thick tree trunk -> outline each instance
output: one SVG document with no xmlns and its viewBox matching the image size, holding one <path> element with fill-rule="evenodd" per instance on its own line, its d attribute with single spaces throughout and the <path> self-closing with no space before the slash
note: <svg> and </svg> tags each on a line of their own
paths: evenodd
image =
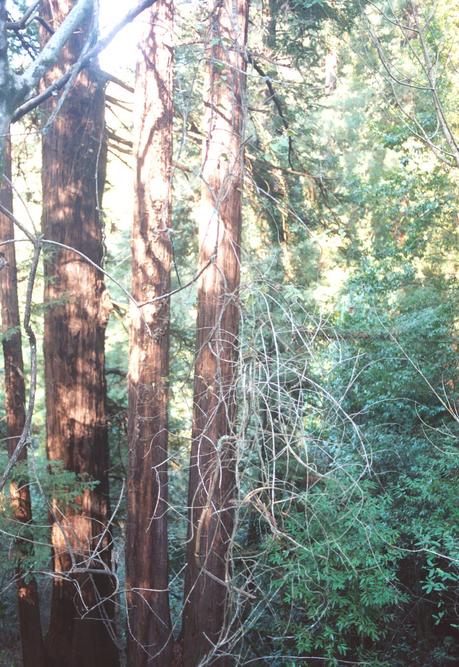
<svg viewBox="0 0 459 667">
<path fill-rule="evenodd" d="M 50 666 L 108 667 L 118 664 L 118 652 L 113 639 L 115 633 L 114 622 L 113 580 L 110 574 L 111 561 L 110 532 L 106 531 L 109 507 L 108 484 L 108 445 L 105 406 L 106 390 L 104 374 L 104 335 L 109 312 L 102 274 L 77 253 L 54 246 L 45 259 L 45 322 L 44 345 L 46 394 L 47 453 L 50 461 L 62 461 L 66 469 L 99 484 L 91 490 L 87 489 L 77 501 L 77 510 L 53 501 L 52 536 L 54 572 L 50 626 L 47 640 Z M 68 92 L 63 106 L 43 140 L 43 232 L 46 238 L 76 249 L 98 265 L 102 262 L 103 250 L 100 211 L 105 165 L 104 92 L 89 70 L 79 75 Z M 48 74 L 45 82 L 47 86 L 78 58 L 89 36 L 91 26 L 89 16 L 86 24 L 72 36 L 62 52 L 59 62 Z M 42 16 L 56 29 L 75 3 L 71 0 L 42 0 Z M 52 111 L 55 104 L 51 101 L 46 110 Z"/>
<path fill-rule="evenodd" d="M 211 0 L 209 10 L 211 25 L 208 41 L 209 45 L 203 154 L 201 207 L 199 213 L 200 268 L 203 272 L 198 285 L 197 342 L 194 388 L 194 401 L 189 489 L 189 533 L 183 626 L 183 657 L 185 666 L 198 665 L 205 656 L 209 656 L 209 665 L 226 664 L 224 631 L 228 629 L 227 607 L 228 555 L 233 530 L 234 460 L 233 430 L 236 410 L 234 381 L 238 354 L 238 291 L 240 279 L 241 195 L 243 169 L 243 138 L 248 0 Z"/>
<path fill-rule="evenodd" d="M 173 99 L 173 67 L 172 44 L 173 0 L 160 0 L 144 14 L 145 23 L 136 75 L 135 107 L 136 195 L 132 245 L 132 294 L 138 303 L 154 301 L 138 309 L 133 306 L 131 313 L 130 359 L 129 368 L 129 467 L 126 560 L 128 616 L 128 666 L 171 666 L 173 641 L 169 609 L 167 524 L 168 496 L 167 481 L 169 350 L 169 298 L 153 301 L 170 291 L 171 248 L 170 233 L 171 222 Z"/>
<path fill-rule="evenodd" d="M 16 252 L 14 244 L 1 245 L 0 294 L 2 321 L 3 349 L 5 372 L 5 408 L 9 456 L 13 454 L 25 424 L 25 388 L 17 284 Z M 19 620 L 24 667 L 45 667 L 45 657 L 41 626 L 36 580 L 27 577 L 21 566 L 21 556 L 30 555 L 33 547 L 30 541 L 34 536 L 27 527 L 32 521 L 32 512 L 30 492 L 27 480 L 19 477 L 13 473 L 13 479 L 10 485 L 13 518 L 17 523 L 17 536 L 15 554 L 18 559 L 17 574 Z M 14 227 L 10 218 L 0 212 L 0 242 L 14 238 Z M 12 211 L 13 205 L 12 191 L 7 181 L 2 178 L 0 189 L 0 201 L 7 210 Z M 6 149 L 2 160 L 4 167 L 3 174 L 11 181 L 11 155 L 9 142 L 6 142 Z M 27 448 L 23 448 L 18 460 L 26 464 L 27 458 Z"/>
</svg>

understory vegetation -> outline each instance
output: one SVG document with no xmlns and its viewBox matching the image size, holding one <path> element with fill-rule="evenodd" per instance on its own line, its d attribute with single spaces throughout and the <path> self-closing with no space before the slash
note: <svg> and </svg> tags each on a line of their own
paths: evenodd
<svg viewBox="0 0 459 667">
<path fill-rule="evenodd" d="M 459 77 L 458 6 L 449 0 L 253 0 L 237 94 L 230 82 L 233 70 L 211 50 L 226 46 L 209 28 L 214 16 L 206 3 L 177 1 L 173 37 L 169 322 L 152 292 L 134 294 L 134 307 L 144 300 L 143 319 L 155 343 L 166 345 L 169 367 L 162 366 L 168 418 L 158 431 L 168 432 L 160 463 L 145 459 L 146 479 L 163 479 L 161 466 L 165 460 L 169 471 L 164 498 L 160 489 L 153 502 L 133 459 L 133 275 L 136 236 L 131 223 L 140 197 L 132 108 L 139 104 L 133 29 L 100 58 L 105 75 L 105 128 L 94 144 L 107 146 L 106 172 L 97 162 L 94 229 L 100 230 L 101 255 L 92 255 L 93 234 L 84 253 L 105 270 L 105 384 L 98 387 L 108 431 L 107 480 L 77 461 L 75 438 L 68 459 L 50 453 L 50 389 L 63 377 L 71 384 L 73 359 L 84 336 L 73 294 L 53 274 L 63 250 L 44 244 L 31 299 L 28 290 L 34 247 L 17 228 L 18 293 L 22 321 L 31 306 L 31 325 L 38 341 L 35 405 L 25 460 L 12 469 L 0 496 L 0 666 L 22 665 L 20 624 L 17 616 L 17 580 L 36 581 L 44 636 L 53 623 L 57 578 L 64 576 L 85 619 L 103 604 L 84 600 L 83 568 L 103 570 L 111 585 L 104 594 L 112 607 L 104 612 L 117 655 L 114 664 L 445 667 L 459 664 L 458 132 Z M 240 182 L 230 153 L 219 152 L 221 182 L 216 210 L 225 206 L 226 189 L 242 199 L 239 282 L 211 247 L 207 258 L 198 231 L 205 215 L 205 149 L 213 142 L 205 115 L 213 104 L 205 67 L 213 67 L 214 95 L 230 92 L 243 111 L 237 151 L 244 170 Z M 56 105 L 40 106 L 11 126 L 14 215 L 34 238 L 41 221 L 57 229 L 59 197 L 42 190 L 41 134 Z M 167 647 L 138 658 L 132 637 L 139 644 L 152 644 L 129 620 L 134 603 L 129 594 L 142 588 L 125 562 L 125 544 L 153 569 L 160 566 L 158 555 L 142 556 L 138 538 L 149 531 L 161 501 L 166 517 Z M 58 572 L 55 556 L 57 515 L 76 532 L 88 497 L 108 506 L 95 512 L 92 551 Z M 207 595 L 223 595 L 219 632 L 213 627 L 199 656 L 187 653 L 187 605 L 199 605 Z M 222 281 L 220 301 L 231 293 L 235 330 L 211 342 L 226 313 L 219 311 L 206 339 L 197 339 L 196 319 L 209 307 L 204 276 L 214 269 Z M 44 39 L 36 21 L 11 37 L 11 65 L 22 72 Z M 199 393 L 200 363 L 207 348 L 216 353 L 215 382 Z M 0 470 L 7 469 L 8 406 L 0 401 Z M 32 520 L 19 521 L 13 493 L 20 487 L 30 488 Z M 67 312 L 66 348 L 50 337 L 52 313 Z M 200 531 L 222 541 L 218 564 L 211 549 L 203 556 Z M 27 388 L 31 388 L 30 334 L 21 326 Z M 199 426 L 199 411 L 227 425 L 217 435 Z M 195 443 L 213 442 L 200 469 Z M 144 505 L 148 521 L 131 529 L 133 514 Z M 12 16 L 22 15 L 30 2 L 6 3 Z M 73 393 L 57 419 L 70 421 Z M 68 154 L 52 158 L 57 170 L 74 159 Z M 50 373 L 51 362 L 63 364 L 62 376 Z M 9 341 L 19 330 L 3 328 L 3 341 Z M 193 488 L 193 467 L 198 465 L 201 482 Z M 90 278 L 79 273 L 82 296 Z M 158 287 L 161 277 L 145 272 Z M 154 449 L 156 433 L 144 450 Z"/>
</svg>

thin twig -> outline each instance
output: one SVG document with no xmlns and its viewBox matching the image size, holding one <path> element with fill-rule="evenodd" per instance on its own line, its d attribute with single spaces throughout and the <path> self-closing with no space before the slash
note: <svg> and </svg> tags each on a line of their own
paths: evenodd
<svg viewBox="0 0 459 667">
<path fill-rule="evenodd" d="M 31 357 L 30 379 L 28 403 L 24 427 L 17 445 L 8 462 L 4 472 L 0 480 L 0 491 L 4 488 L 10 473 L 17 461 L 24 447 L 30 443 L 31 437 L 31 428 L 34 411 L 36 393 L 37 377 L 37 354 L 36 337 L 31 325 L 31 316 L 33 292 L 42 246 L 42 240 L 40 237 L 34 240 L 34 253 L 28 279 L 25 310 L 24 317 L 24 328 L 28 337 Z"/>
</svg>

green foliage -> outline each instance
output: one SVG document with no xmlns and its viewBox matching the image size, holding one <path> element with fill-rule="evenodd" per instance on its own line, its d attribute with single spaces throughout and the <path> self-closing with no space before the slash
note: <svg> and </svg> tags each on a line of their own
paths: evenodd
<svg viewBox="0 0 459 667">
<path fill-rule="evenodd" d="M 443 667 L 459 663 L 458 413 L 457 170 L 443 160 L 447 146 L 439 128 L 437 111 L 422 68 L 419 38 L 406 40 L 397 25 L 407 3 L 298 0 L 288 3 L 272 0 L 267 7 L 253 6 L 250 45 L 242 273 L 238 402 L 236 531 L 232 563 L 235 652 L 244 660 L 283 667 L 318 663 L 331 666 L 361 661 L 376 667 Z M 175 148 L 173 249 L 174 255 L 173 289 L 192 281 L 197 265 L 196 210 L 200 180 L 204 31 L 197 8 L 186 2 L 177 23 Z M 171 614 L 180 623 L 187 524 L 187 483 L 195 335 L 196 283 L 172 297 L 169 431 Z M 45 460 L 43 390 L 40 386 L 33 429 L 39 443 L 28 470 L 19 465 L 15 475 L 31 485 L 34 525 L 20 528 L 12 524 L 7 494 L 1 497 L 0 529 L 3 535 L 0 584 L 7 588 L 19 558 L 28 572 L 49 570 L 49 505 L 51 498 L 70 506 L 93 484 Z M 112 506 L 118 501 L 126 474 L 127 436 L 128 299 L 116 284 L 107 282 L 114 305 L 106 340 Z M 121 285 L 130 285 L 130 211 L 126 203 L 127 168 L 113 158 L 105 200 L 106 269 Z M 458 48 L 453 41 L 456 20 L 443 0 L 438 3 L 425 37 L 429 48 L 438 54 L 438 96 L 452 130 L 456 130 Z M 328 49 L 338 53 L 337 90 L 325 93 L 323 59 Z M 403 81 L 421 83 L 415 88 L 389 80 L 369 32 L 371 28 Z M 20 147 L 27 168 L 36 162 L 30 145 Z M 35 329 L 40 337 L 42 304 L 34 304 Z M 11 546 L 17 536 L 34 541 L 33 549 Z M 3 598 L 0 612 L 7 620 L 15 601 Z M 123 498 L 117 518 L 121 542 L 125 509 Z M 130 118 L 121 117 L 118 129 L 130 130 Z M 35 187 L 24 197 L 37 203 Z"/>
<path fill-rule="evenodd" d="M 0 530 L 10 542 L 10 548 L 9 557 L 1 563 L 5 570 L 2 576 L 12 576 L 19 559 L 21 564 L 21 568 L 25 573 L 46 570 L 49 563 L 49 533 L 50 499 L 54 499 L 56 505 L 62 509 L 67 506 L 77 509 L 80 498 L 85 490 L 95 488 L 97 482 L 81 478 L 71 471 L 66 470 L 60 461 L 47 462 L 42 456 L 32 457 L 29 465 L 20 462 L 15 466 L 12 477 L 21 486 L 28 485 L 31 493 L 33 506 L 33 524 L 21 524 L 14 520 L 8 496 L 5 492 L 2 498 L 2 508 L 0 526 Z"/>
<path fill-rule="evenodd" d="M 20 327 L 11 327 L 6 331 L 2 333 L 1 337 L 2 341 L 8 341 L 15 337 L 19 332 L 20 334 Z"/>
<path fill-rule="evenodd" d="M 273 579 L 279 602 L 290 615 L 290 622 L 286 634 L 291 635 L 298 655 L 322 655 L 327 665 L 339 664 L 334 659 L 351 655 L 355 658 L 364 657 L 368 643 L 376 643 L 386 637 L 394 614 L 394 608 L 405 599 L 396 582 L 397 555 L 391 546 L 399 539 L 395 528 L 388 523 L 388 506 L 375 496 L 375 484 L 365 483 L 360 489 L 361 497 L 343 499 L 339 489 L 313 490 L 298 498 L 297 509 L 289 511 L 284 527 L 291 539 L 271 540 L 267 550 L 268 563 L 274 568 Z M 286 618 L 281 616 L 279 624 L 273 630 L 282 637 Z M 353 508 L 343 512 L 344 503 Z"/>
</svg>

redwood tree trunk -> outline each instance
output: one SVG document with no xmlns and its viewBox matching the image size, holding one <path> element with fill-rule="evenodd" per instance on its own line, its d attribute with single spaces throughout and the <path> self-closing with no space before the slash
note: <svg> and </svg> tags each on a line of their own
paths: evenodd
<svg viewBox="0 0 459 667">
<path fill-rule="evenodd" d="M 240 276 L 241 196 L 243 169 L 243 138 L 248 0 L 211 0 L 209 10 L 211 24 L 208 39 L 209 49 L 205 107 L 201 207 L 199 212 L 200 276 L 198 292 L 197 337 L 194 388 L 194 400 L 189 489 L 189 533 L 183 626 L 183 659 L 186 666 L 198 665 L 205 655 L 209 656 L 209 665 L 226 664 L 224 634 L 228 626 L 227 610 L 228 552 L 232 536 L 233 524 L 232 500 L 234 496 L 234 447 L 233 430 L 236 410 L 234 382 L 238 351 L 238 292 Z"/>
<path fill-rule="evenodd" d="M 25 419 L 25 388 L 17 284 L 16 252 L 14 244 L 0 245 L 1 258 L 3 266 L 0 270 L 0 294 L 2 321 L 3 347 L 5 374 L 5 409 L 9 456 L 13 454 L 24 427 Z M 29 541 L 24 541 L 20 538 L 33 539 L 33 534 L 26 528 L 32 521 L 32 512 L 30 492 L 27 480 L 20 477 L 13 470 L 13 479 L 10 485 L 10 491 L 13 517 L 17 524 L 16 556 L 20 559 L 17 568 L 18 603 L 19 619 L 24 667 L 46 667 L 36 580 L 28 578 L 20 563 L 21 554 L 30 555 L 33 547 Z M 0 241 L 14 239 L 14 225 L 8 217 L 0 212 Z M 2 177 L 0 189 L 0 201 L 7 210 L 12 211 L 13 207 L 12 189 Z M 11 150 L 7 141 L 3 162 L 5 176 L 11 181 Z M 18 460 L 26 465 L 28 448 L 24 447 Z"/>
<path fill-rule="evenodd" d="M 74 252 L 53 246 L 45 258 L 45 321 L 44 344 L 46 399 L 47 452 L 50 461 L 62 461 L 65 468 L 86 479 L 96 480 L 99 485 L 78 497 L 76 510 L 53 500 L 52 536 L 54 576 L 48 646 L 48 665 L 97 667 L 118 665 L 118 652 L 114 642 L 114 600 L 107 600 L 115 591 L 110 573 L 111 561 L 110 532 L 106 530 L 109 510 L 108 479 L 109 460 L 105 403 L 106 391 L 104 372 L 104 335 L 109 312 L 102 273 Z M 75 80 L 57 117 L 43 138 L 43 232 L 46 238 L 76 249 L 98 265 L 102 263 L 103 249 L 100 211 L 105 165 L 104 92 L 97 82 L 93 71 L 85 70 Z M 78 58 L 90 32 L 92 19 L 89 15 L 85 25 L 74 34 L 63 50 L 58 64 L 47 75 L 45 83 L 49 84 Z M 74 0 L 42 0 L 42 15 L 51 27 L 57 28 L 74 4 Z M 52 112 L 55 103 L 51 100 L 46 109 Z"/>
<path fill-rule="evenodd" d="M 129 467 L 126 559 L 128 618 L 128 666 L 171 666 L 173 645 L 168 592 L 168 553 L 167 530 L 168 492 L 167 486 L 169 338 L 169 297 L 131 310 L 129 381 Z M 160 0 L 143 15 L 145 23 L 136 75 L 135 108 L 136 199 L 132 241 L 132 294 L 139 304 L 167 294 L 170 289 L 171 250 L 170 229 L 171 225 L 173 90 L 172 70 L 173 66 L 172 45 L 173 0 Z"/>
</svg>

